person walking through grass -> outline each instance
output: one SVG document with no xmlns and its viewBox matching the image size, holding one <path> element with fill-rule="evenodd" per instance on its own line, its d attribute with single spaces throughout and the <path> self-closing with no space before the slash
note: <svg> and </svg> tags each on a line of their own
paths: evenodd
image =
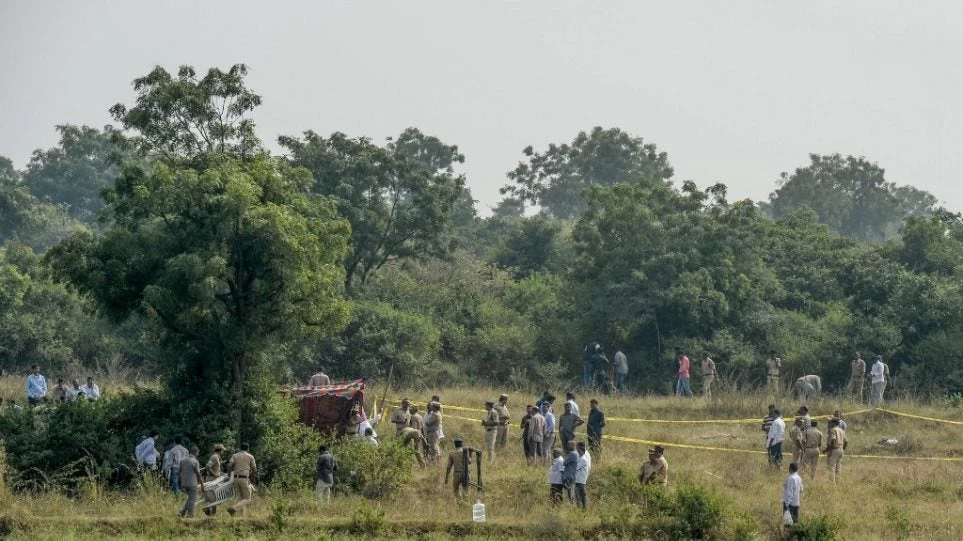
<svg viewBox="0 0 963 541">
<path fill-rule="evenodd" d="M 575 431 L 578 426 L 584 424 L 584 420 L 580 417 L 572 412 L 572 406 L 567 402 L 564 406 L 564 412 L 558 420 L 558 426 L 563 449 L 568 449 L 569 443 L 573 443 L 575 438 Z"/>
<path fill-rule="evenodd" d="M 530 465 L 539 462 L 546 450 L 544 446 L 546 434 L 546 420 L 537 407 L 532 406 L 530 409 L 531 412 L 528 424 L 528 435 L 527 433 L 529 454 L 528 457 Z"/>
<path fill-rule="evenodd" d="M 628 374 L 628 362 L 627 357 L 620 347 L 616 347 L 614 358 L 615 388 L 620 393 L 625 393 L 625 379 Z"/>
<path fill-rule="evenodd" d="M 832 474 L 834 485 L 837 481 L 838 477 L 841 473 L 842 464 L 847 444 L 845 433 L 839 426 L 839 419 L 834 418 L 829 421 L 828 441 L 825 452 L 827 456 L 827 464 L 829 469 Z"/>
<path fill-rule="evenodd" d="M 803 453 L 800 465 L 800 471 L 804 471 L 809 467 L 811 480 L 814 479 L 818 463 L 820 448 L 822 446 L 823 434 L 817 429 L 818 421 L 813 420 L 810 428 L 804 431 L 803 438 Z"/>
<path fill-rule="evenodd" d="M 243 442 L 240 446 L 240 451 L 232 455 L 227 464 L 227 471 L 234 473 L 238 501 L 227 510 L 232 517 L 239 511 L 245 508 L 253 502 L 252 478 L 256 475 L 258 471 L 255 458 L 249 451 L 250 447 L 249 443 Z"/>
<path fill-rule="evenodd" d="M 773 414 L 774 418 L 770 427 L 766 445 L 770 465 L 778 467 L 782 465 L 782 447 L 785 436 L 785 423 L 782 418 L 779 410 L 774 410 Z"/>
<path fill-rule="evenodd" d="M 179 478 L 179 487 L 187 494 L 187 498 L 183 507 L 178 515 L 182 518 L 193 518 L 197 500 L 198 486 L 203 491 L 203 480 L 201 476 L 200 467 L 197 457 L 199 453 L 199 449 L 195 446 L 192 446 L 188 455 L 180 460 L 177 467 L 177 474 Z"/>
<path fill-rule="evenodd" d="M 690 383 L 690 360 L 682 348 L 676 348 L 676 352 L 678 367 L 677 373 L 676 396 L 679 397 L 685 396 L 692 399 L 692 393 Z"/>
<path fill-rule="evenodd" d="M 707 354 L 706 355 L 701 366 L 703 381 L 703 396 L 707 401 L 711 401 L 712 397 L 712 386 L 716 378 L 716 367 L 713 359 Z"/>
<path fill-rule="evenodd" d="M 555 414 L 553 413 L 551 403 L 546 402 L 541 405 L 542 415 L 545 420 L 545 434 L 543 444 L 543 451 L 546 458 L 549 458 L 549 450 L 554 449 L 554 445 L 556 440 L 557 428 L 557 420 Z"/>
<path fill-rule="evenodd" d="M 874 407 L 882 404 L 884 392 L 889 378 L 889 368 L 883 361 L 882 355 L 877 355 L 873 366 L 870 373 L 871 379 L 871 390 L 870 405 Z"/>
<path fill-rule="evenodd" d="M 861 404 L 863 397 L 863 391 L 866 375 L 866 363 L 861 357 L 860 352 L 855 352 L 855 358 L 851 363 L 851 376 L 846 388 L 846 392 L 857 395 Z"/>
<path fill-rule="evenodd" d="M 799 522 L 800 499 L 803 488 L 802 480 L 798 473 L 798 466 L 795 462 L 789 465 L 789 474 L 784 483 L 782 500 L 784 512 L 789 511 L 793 524 Z"/>
</svg>

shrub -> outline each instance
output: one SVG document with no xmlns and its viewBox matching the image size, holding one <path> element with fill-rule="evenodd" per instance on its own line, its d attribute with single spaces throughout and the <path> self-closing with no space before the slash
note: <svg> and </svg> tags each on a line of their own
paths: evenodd
<svg viewBox="0 0 963 541">
<path fill-rule="evenodd" d="M 911 522 L 907 512 L 897 507 L 893 506 L 887 509 L 886 517 L 890 524 L 898 539 L 905 539 L 909 537 L 911 532 Z"/>
<path fill-rule="evenodd" d="M 797 524 L 793 526 L 790 538 L 802 541 L 834 541 L 837 537 L 841 524 L 838 519 L 829 515 L 822 514 L 810 517 L 802 518 Z"/>
<path fill-rule="evenodd" d="M 625 469 L 611 467 L 613 468 L 600 468 L 593 478 L 594 491 L 600 500 L 640 505 L 644 503 L 647 492 L 644 490 L 652 486 L 642 486 L 634 473 Z"/>
<path fill-rule="evenodd" d="M 353 437 L 337 438 L 329 436 L 325 440 L 330 452 L 338 462 L 339 468 L 335 473 L 335 483 L 333 489 L 337 492 L 345 494 L 356 494 L 372 499 L 389 498 L 397 494 L 401 487 L 411 480 L 414 459 L 411 449 L 403 446 L 397 438 L 384 440 L 377 446 L 370 444 L 362 438 Z"/>
<path fill-rule="evenodd" d="M 384 530 L 386 525 L 385 514 L 383 510 L 372 506 L 367 501 L 362 501 L 353 515 L 348 527 L 349 533 L 362 536 L 369 538 L 377 538 Z"/>
<path fill-rule="evenodd" d="M 277 392 L 263 405 L 264 409 L 258 416 L 257 423 L 261 426 L 262 432 L 253 451 L 256 453 L 260 480 L 271 485 L 272 489 L 287 491 L 312 486 L 315 478 L 315 466 L 319 447 L 324 438 L 312 428 L 299 422 L 296 402 Z"/>
<path fill-rule="evenodd" d="M 671 505 L 671 515 L 678 520 L 677 528 L 673 533 L 676 538 L 683 539 L 701 539 L 707 537 L 711 530 L 718 529 L 722 521 L 724 501 L 716 494 L 710 490 L 696 485 L 682 485 L 674 495 Z"/>
</svg>

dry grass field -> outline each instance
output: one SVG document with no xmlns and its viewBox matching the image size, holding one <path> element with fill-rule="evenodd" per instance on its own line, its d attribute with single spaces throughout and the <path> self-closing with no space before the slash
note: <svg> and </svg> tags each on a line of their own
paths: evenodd
<svg viewBox="0 0 963 541">
<path fill-rule="evenodd" d="M 599 528 L 600 523 L 617 524 L 648 510 L 627 503 L 614 482 L 618 469 L 633 480 L 650 444 L 607 439 L 602 456 L 596 457 L 588 488 L 590 501 L 587 513 L 565 505 L 554 509 L 548 502 L 547 467 L 526 466 L 515 427 L 513 438 L 494 468 L 484 468 L 485 493 L 480 497 L 487 507 L 488 523 L 478 526 L 471 525 L 471 501 L 454 501 L 443 482 L 443 463 L 417 470 L 415 478 L 398 499 L 366 502 L 356 498 L 337 498 L 327 506 L 316 503 L 310 491 L 280 495 L 263 488 L 256 503 L 244 517 L 232 518 L 225 513 L 184 522 L 174 517 L 182 500 L 154 486 L 132 493 L 119 493 L 91 485 L 75 499 L 55 494 L 28 496 L 0 492 L 0 536 L 7 533 L 11 539 L 46 539 L 62 541 L 77 539 L 312 539 L 380 537 L 424 539 L 471 538 L 619 538 L 618 530 Z M 876 411 L 847 415 L 849 447 L 841 482 L 833 484 L 823 456 L 814 480 L 805 475 L 801 519 L 827 514 L 840 522 L 840 540 L 913 539 L 963 539 L 963 425 L 923 420 Z M 782 534 L 779 500 L 786 469 L 775 471 L 767 465 L 759 422 L 771 400 L 787 413 L 800 404 L 788 396 L 774 398 L 746 392 L 726 392 L 711 404 L 701 399 L 685 400 L 660 396 L 636 397 L 598 396 L 608 418 L 607 435 L 664 443 L 670 468 L 669 492 L 687 483 L 711 488 L 726 501 L 722 527 L 715 533 L 718 538 L 778 539 Z M 464 437 L 467 445 L 482 446 L 481 413 L 450 408 L 445 410 L 446 449 L 455 436 Z M 405 393 L 418 403 L 439 392 L 445 404 L 474 408 L 502 392 L 496 389 L 449 389 L 441 391 L 393 391 L 390 397 L 399 398 Z M 949 407 L 904 401 L 886 403 L 891 410 L 963 423 L 963 411 Z M 865 410 L 865 405 L 826 396 L 809 403 L 814 415 Z M 516 427 L 523 405 L 534 402 L 536 394 L 511 392 L 510 405 Z M 663 423 L 617 420 L 613 418 L 673 420 L 752 419 L 752 422 L 706 423 Z M 18 391 L 5 379 L 0 387 L 7 397 Z M 591 395 L 580 394 L 578 401 L 585 414 Z M 899 439 L 897 446 L 879 445 L 883 438 Z M 382 437 L 391 437 L 389 427 L 381 426 Z M 368 397 L 380 396 L 380 390 L 372 388 Z M 650 537 L 663 537 L 656 528 Z"/>
</svg>

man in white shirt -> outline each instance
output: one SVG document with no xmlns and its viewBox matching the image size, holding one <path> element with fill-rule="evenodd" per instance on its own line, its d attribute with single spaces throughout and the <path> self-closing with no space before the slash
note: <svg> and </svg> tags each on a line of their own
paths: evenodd
<svg viewBox="0 0 963 541">
<path fill-rule="evenodd" d="M 587 502 L 586 483 L 591 471 L 592 462 L 590 453 L 587 451 L 585 442 L 581 441 L 577 443 L 576 448 L 579 455 L 578 463 L 575 480 L 575 501 L 577 505 L 583 509 L 587 509 Z"/>
<path fill-rule="evenodd" d="M 782 462 L 782 446 L 785 435 L 785 423 L 781 416 L 779 409 L 773 411 L 774 419 L 771 425 L 768 433 L 766 445 L 770 464 L 777 467 L 781 466 Z"/>
<path fill-rule="evenodd" d="M 791 515 L 794 524 L 799 521 L 800 496 L 803 490 L 803 484 L 801 478 L 798 473 L 798 465 L 794 463 L 789 466 L 789 475 L 784 482 L 782 501 L 783 505 L 783 511 L 789 511 Z"/>
<path fill-rule="evenodd" d="M 883 395 L 889 375 L 889 370 L 887 365 L 883 362 L 882 355 L 877 355 L 874 364 L 871 369 L 870 373 L 871 379 L 871 389 L 870 406 L 876 406 L 882 403 L 883 399 Z"/>
<path fill-rule="evenodd" d="M 79 383 L 79 382 L 76 378 L 72 380 L 72 385 L 69 390 L 69 397 L 68 395 L 69 400 L 75 400 L 80 394 L 84 392 L 83 387 Z"/>
<path fill-rule="evenodd" d="M 566 392 L 566 403 L 571 405 L 571 412 L 576 416 L 580 417 L 579 407 L 575 401 L 575 394 L 572 392 Z"/>
<path fill-rule="evenodd" d="M 29 406 L 39 406 L 47 394 L 47 384 L 44 376 L 40 374 L 40 369 L 38 365 L 32 365 L 31 372 L 26 379 L 25 388 Z"/>
<path fill-rule="evenodd" d="M 135 449 L 135 456 L 139 465 L 149 470 L 155 470 L 157 466 L 158 453 L 156 449 L 156 440 L 158 436 L 157 430 L 151 432 L 149 436 L 139 443 Z"/>
<path fill-rule="evenodd" d="M 88 400 L 95 400 L 99 399 L 100 395 L 100 391 L 98 386 L 94 381 L 92 377 L 88 377 L 86 385 L 82 386 L 81 390 L 85 395 Z"/>
<path fill-rule="evenodd" d="M 564 487 L 563 477 L 564 463 L 564 458 L 560 448 L 552 448 L 552 461 L 548 473 L 547 479 L 550 486 L 550 496 L 552 504 L 555 505 L 562 503 L 563 499 L 562 495 Z"/>
</svg>

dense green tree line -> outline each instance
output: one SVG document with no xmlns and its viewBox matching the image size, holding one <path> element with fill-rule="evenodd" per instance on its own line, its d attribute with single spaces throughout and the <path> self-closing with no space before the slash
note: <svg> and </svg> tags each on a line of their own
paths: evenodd
<svg viewBox="0 0 963 541">
<path fill-rule="evenodd" d="M 518 165 L 507 172 L 506 197 L 489 217 L 480 217 L 458 166 L 467 159 L 456 146 L 412 127 L 382 143 L 337 132 L 325 138 L 307 127 L 301 137 L 279 136 L 284 155 L 271 156 L 255 135 L 254 113 L 262 98 L 245 86 L 246 67 L 200 73 L 186 66 L 173 75 L 160 67 L 135 81 L 136 103 L 110 109 L 118 127 L 61 126 L 58 146 L 36 152 L 23 172 L 0 160 L 0 367 L 16 371 L 36 361 L 55 370 L 72 365 L 94 368 L 111 358 L 155 372 L 187 398 L 201 388 L 233 410 L 254 411 L 247 387 L 302 380 L 320 364 L 338 377 L 385 377 L 393 365 L 395 378 L 432 385 L 475 381 L 564 386 L 576 380 L 581 344 L 597 338 L 630 354 L 632 388 L 660 392 L 670 384 L 673 346 L 712 355 L 729 381 L 758 384 L 761 360 L 773 350 L 785 360 L 788 374 L 821 373 L 830 389 L 843 384 L 853 350 L 886 355 L 903 389 L 931 392 L 963 389 L 957 344 L 963 336 L 962 289 L 963 227 L 960 216 L 940 209 L 932 194 L 886 181 L 882 167 L 862 157 L 812 155 L 808 164 L 780 177 L 768 202 L 730 201 L 726 186 L 675 182 L 667 152 L 620 129 L 595 128 L 541 151 L 526 147 Z"/>
</svg>

